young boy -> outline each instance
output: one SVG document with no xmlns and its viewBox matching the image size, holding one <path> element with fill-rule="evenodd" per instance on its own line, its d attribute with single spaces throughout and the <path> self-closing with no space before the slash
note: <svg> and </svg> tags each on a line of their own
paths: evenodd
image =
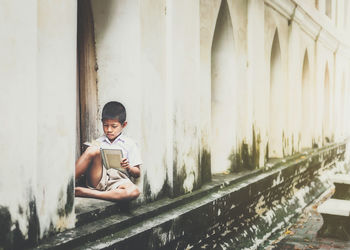
<svg viewBox="0 0 350 250">
<path fill-rule="evenodd" d="M 76 181 L 81 175 L 85 173 L 86 177 L 87 188 L 83 187 L 75 187 L 75 196 L 98 198 L 113 201 L 124 200 L 129 200 L 136 199 L 140 193 L 136 185 L 130 181 L 129 175 L 136 178 L 140 176 L 140 171 L 141 159 L 139 151 L 136 144 L 129 138 L 121 133 L 127 124 L 125 107 L 120 102 L 109 102 L 103 107 L 102 116 L 102 122 L 104 135 L 96 140 L 100 146 L 89 146 L 86 150 L 76 162 L 75 173 Z M 121 166 L 125 168 L 129 176 L 115 169 L 112 168 L 107 170 L 103 165 L 100 153 L 100 148 L 112 148 L 121 149 L 124 157 L 121 162 Z"/>
</svg>

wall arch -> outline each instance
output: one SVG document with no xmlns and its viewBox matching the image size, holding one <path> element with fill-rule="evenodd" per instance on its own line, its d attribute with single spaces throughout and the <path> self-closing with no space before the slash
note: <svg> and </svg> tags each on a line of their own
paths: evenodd
<svg viewBox="0 0 350 250">
<path fill-rule="evenodd" d="M 312 104 L 314 100 L 311 78 L 310 65 L 309 58 L 307 49 L 304 54 L 302 73 L 301 90 L 302 91 L 301 96 L 301 134 L 301 148 L 308 148 L 312 146 L 312 137 L 311 133 L 313 117 L 313 111 L 312 113 L 313 106 Z"/>
<path fill-rule="evenodd" d="M 322 126 L 323 142 L 324 144 L 328 142 L 330 142 L 331 138 L 330 137 L 330 125 L 331 113 L 330 115 L 331 109 L 331 93 L 330 78 L 329 67 L 327 62 L 325 68 L 324 82 L 324 86 L 323 103 L 323 128 Z"/>
<path fill-rule="evenodd" d="M 270 86 L 269 109 L 269 158 L 282 157 L 283 155 L 283 151 L 282 142 L 284 122 L 284 106 L 285 100 L 283 95 L 284 91 L 283 84 L 284 84 L 283 77 L 281 53 L 278 31 L 276 28 L 273 40 L 271 52 L 270 63 Z"/>
<path fill-rule="evenodd" d="M 343 72 L 342 75 L 341 82 L 340 101 L 340 113 L 338 114 L 339 120 L 338 118 L 339 128 L 339 132 L 342 137 L 344 136 L 345 120 L 346 115 L 345 110 L 346 101 L 345 97 L 346 93 L 346 81 L 345 72 Z"/>
<path fill-rule="evenodd" d="M 221 4 L 215 29 L 214 34 L 211 52 L 211 128 L 212 133 L 211 138 L 211 159 L 212 173 L 219 173 L 229 169 L 230 165 L 229 158 L 231 151 L 235 148 L 236 138 L 236 107 L 235 103 L 236 97 L 235 89 L 236 83 L 236 56 L 235 43 L 233 35 L 233 28 L 227 1 L 223 0 Z"/>
<path fill-rule="evenodd" d="M 332 18 L 332 1 L 330 0 L 326 0 L 325 13 L 329 18 Z"/>
</svg>

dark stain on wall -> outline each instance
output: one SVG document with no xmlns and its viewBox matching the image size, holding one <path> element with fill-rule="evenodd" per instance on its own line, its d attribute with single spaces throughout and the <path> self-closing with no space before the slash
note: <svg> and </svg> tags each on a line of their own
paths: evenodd
<svg viewBox="0 0 350 250">
<path fill-rule="evenodd" d="M 288 154 L 289 139 L 286 135 L 284 131 L 282 131 L 282 153 L 283 157 L 287 156 Z"/>
<path fill-rule="evenodd" d="M 144 197 L 146 202 L 149 202 L 169 196 L 171 193 L 170 188 L 168 184 L 168 177 L 166 174 L 166 177 L 163 183 L 163 185 L 161 189 L 157 194 L 153 195 L 152 194 L 150 185 L 148 181 L 147 174 L 147 173 L 144 174 L 143 191 Z M 154 174 L 156 173 L 151 173 Z"/>
<path fill-rule="evenodd" d="M 27 215 L 28 227 L 28 235 L 23 235 L 19 228 L 19 224 L 18 221 L 12 222 L 11 215 L 8 208 L 4 206 L 0 206 L 0 249 L 21 249 L 33 246 L 38 243 L 39 237 L 39 221 L 36 208 L 35 198 L 28 203 L 29 210 L 29 214 Z M 19 211 L 22 211 L 20 214 L 23 214 L 23 209 L 22 207 L 19 207 Z"/>
<path fill-rule="evenodd" d="M 248 144 L 244 142 L 243 141 L 237 151 L 233 151 L 229 157 L 230 163 L 231 161 L 230 170 L 233 172 L 239 172 L 250 168 L 251 163 L 249 162 L 250 158 L 249 160 Z"/>
<path fill-rule="evenodd" d="M 204 149 L 203 149 L 200 154 L 199 159 L 199 166 L 201 181 L 202 184 L 210 181 L 211 179 L 211 156 L 210 152 Z"/>
<path fill-rule="evenodd" d="M 22 206 L 19 206 L 18 209 L 18 213 L 21 215 L 23 215 L 23 210 Z"/>
<path fill-rule="evenodd" d="M 35 199 L 33 199 L 33 200 L 29 202 L 29 209 L 30 213 L 28 219 L 29 222 L 28 237 L 30 244 L 33 245 L 37 244 L 39 240 L 40 227 L 39 220 L 37 212 L 36 203 Z"/>
<path fill-rule="evenodd" d="M 11 228 L 12 224 L 10 212 L 9 212 L 7 207 L 1 206 L 0 207 L 0 248 L 9 249 L 11 249 L 11 246 L 13 242 L 11 232 Z"/>
<path fill-rule="evenodd" d="M 252 152 L 252 159 L 254 168 L 258 168 L 259 166 L 260 150 L 261 138 L 260 133 L 256 133 L 255 130 L 254 125 L 252 128 L 253 137 Z"/>
<path fill-rule="evenodd" d="M 74 197 L 75 197 L 74 193 L 75 178 L 72 176 L 67 187 L 66 191 L 67 199 L 65 207 L 66 214 L 71 214 L 72 210 L 73 212 L 74 202 Z"/>
<path fill-rule="evenodd" d="M 255 132 L 254 125 L 252 128 L 252 141 L 251 145 L 245 141 L 242 142 L 236 151 L 233 151 L 229 157 L 231 164 L 230 170 L 233 172 L 240 172 L 246 170 L 253 170 L 259 167 L 260 146 L 261 140 L 260 134 Z"/>
<path fill-rule="evenodd" d="M 184 166 L 178 174 L 177 170 L 178 166 L 177 165 L 177 160 L 173 161 L 173 179 L 174 183 L 173 188 L 173 196 L 175 197 L 185 193 L 185 191 L 183 187 L 184 180 L 186 179 L 186 172 Z"/>
<path fill-rule="evenodd" d="M 184 189 L 183 185 L 187 177 L 186 170 L 186 166 L 184 165 L 180 167 L 180 171 L 178 172 L 177 170 L 179 166 L 177 165 L 177 161 L 174 161 L 173 164 L 174 166 L 173 171 L 174 175 L 173 176 L 174 180 L 173 191 L 173 197 L 176 197 L 183 194 L 189 192 Z M 192 192 L 200 187 L 200 184 L 198 180 L 198 176 L 196 176 L 194 172 L 189 173 L 192 174 L 195 176 Z"/>
<path fill-rule="evenodd" d="M 74 187 L 75 183 L 74 181 L 74 177 L 71 177 L 69 182 L 67 186 L 65 191 L 61 190 L 59 196 L 59 200 L 58 204 L 57 213 L 60 217 L 68 216 L 72 211 L 74 206 Z M 65 192 L 66 194 L 66 195 L 64 194 Z M 65 199 L 66 197 L 66 201 Z"/>
<path fill-rule="evenodd" d="M 265 163 L 268 161 L 269 157 L 269 143 L 266 144 L 265 153 Z"/>
</svg>

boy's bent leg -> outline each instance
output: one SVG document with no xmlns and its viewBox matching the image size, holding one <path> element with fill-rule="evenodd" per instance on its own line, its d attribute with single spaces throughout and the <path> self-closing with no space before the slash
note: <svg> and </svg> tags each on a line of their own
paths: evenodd
<svg viewBox="0 0 350 250">
<path fill-rule="evenodd" d="M 100 149 L 96 147 L 90 147 L 86 149 L 86 150 L 81 156 L 76 163 L 75 170 L 75 179 L 79 178 L 83 173 L 87 173 L 87 177 L 90 185 L 94 187 L 96 187 L 101 179 L 102 175 L 102 162 L 100 153 Z"/>
<path fill-rule="evenodd" d="M 137 198 L 140 194 L 140 192 L 138 188 L 134 183 L 130 182 L 127 182 L 123 184 L 117 187 L 119 188 L 110 191 L 115 191 L 115 192 L 114 196 L 120 200 L 132 200 Z"/>
<path fill-rule="evenodd" d="M 139 195 L 140 193 L 136 185 L 131 182 L 129 184 L 129 182 L 119 186 L 118 188 L 112 190 L 106 191 L 102 191 L 86 188 L 81 187 L 77 187 L 75 190 L 75 194 L 76 196 L 87 197 L 95 198 L 113 201 L 119 201 L 124 200 L 124 201 L 136 199 Z"/>
</svg>

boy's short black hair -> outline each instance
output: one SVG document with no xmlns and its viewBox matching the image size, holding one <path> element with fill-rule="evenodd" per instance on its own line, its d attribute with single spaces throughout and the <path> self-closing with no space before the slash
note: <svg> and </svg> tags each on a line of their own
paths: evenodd
<svg viewBox="0 0 350 250">
<path fill-rule="evenodd" d="M 102 121 L 109 119 L 117 119 L 122 125 L 126 120 L 126 110 L 124 106 L 124 105 L 119 102 L 113 101 L 112 101 L 105 104 L 102 111 Z"/>
</svg>

